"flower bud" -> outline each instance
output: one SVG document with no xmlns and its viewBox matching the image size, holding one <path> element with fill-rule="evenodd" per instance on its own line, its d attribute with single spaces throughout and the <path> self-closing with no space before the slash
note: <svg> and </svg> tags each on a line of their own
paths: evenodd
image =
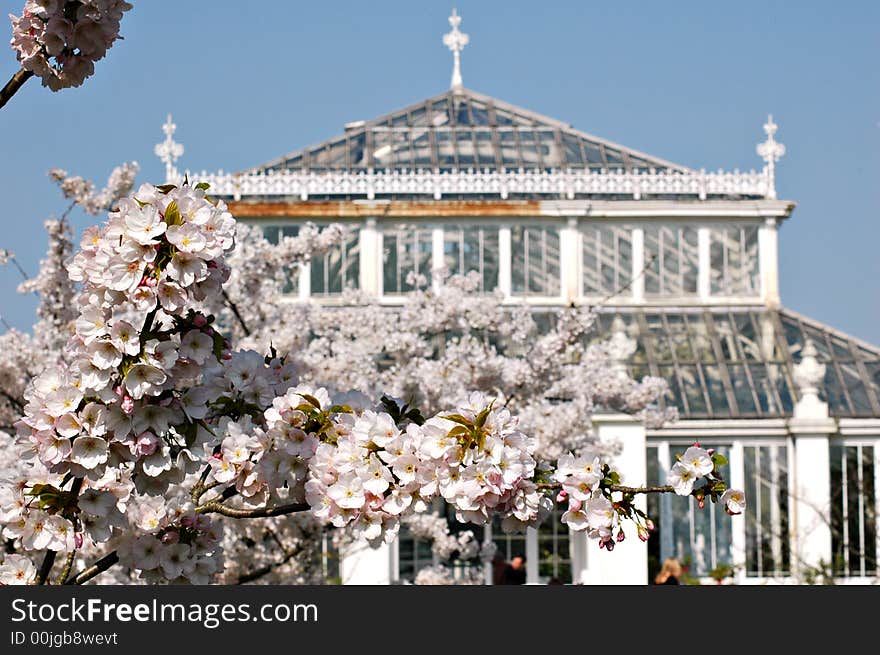
<svg viewBox="0 0 880 655">
<path fill-rule="evenodd" d="M 562 490 L 560 490 L 556 498 L 556 502 L 559 503 L 565 502 L 566 499 L 568 495 L 566 491 Z"/>
<path fill-rule="evenodd" d="M 83 544 L 83 534 L 80 532 L 76 532 L 74 536 L 75 546 L 77 548 L 81 548 Z"/>
<path fill-rule="evenodd" d="M 162 543 L 167 544 L 174 544 L 179 542 L 179 533 L 174 530 L 169 530 L 162 535 L 161 539 Z"/>
<path fill-rule="evenodd" d="M 622 529 L 621 531 L 619 531 L 616 538 L 618 542 L 621 542 L 625 540 L 625 534 Z"/>
<path fill-rule="evenodd" d="M 204 327 L 207 323 L 207 319 L 202 313 L 196 313 L 193 319 L 193 325 L 199 328 Z"/>
</svg>

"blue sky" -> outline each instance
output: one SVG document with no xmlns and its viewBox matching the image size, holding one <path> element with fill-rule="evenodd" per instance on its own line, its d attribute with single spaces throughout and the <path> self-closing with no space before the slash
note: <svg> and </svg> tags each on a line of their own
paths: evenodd
<svg viewBox="0 0 880 655">
<path fill-rule="evenodd" d="M 799 203 L 780 235 L 781 292 L 784 305 L 880 345 L 880 66 L 880 2 L 797 2 L 741 0 L 733 3 L 687 1 L 607 3 L 553 0 L 542 2 L 456 0 L 471 42 L 462 54 L 464 86 L 573 124 L 576 128 L 691 167 L 757 169 L 763 164 L 754 152 L 768 111 L 773 113 L 788 152 L 777 168 L 779 197 Z M 339 133 L 345 122 L 370 118 L 446 90 L 452 58 L 441 42 L 452 4 L 448 0 L 309 3 L 279 1 L 133 0 L 134 8 L 122 21 L 123 36 L 83 87 L 52 94 L 32 79 L 0 113 L 1 247 L 11 248 L 28 271 L 35 271 L 46 247 L 42 220 L 64 210 L 64 202 L 45 174 L 54 165 L 103 183 L 114 165 L 133 158 L 142 165 L 139 181 L 162 181 L 164 169 L 152 153 L 166 113 L 172 111 L 185 151 L 181 168 L 229 170 L 253 165 Z M 33 322 L 34 298 L 16 294 L 16 271 L 0 268 L 0 311 L 8 322 L 25 330 Z M 18 68 L 12 50 L 0 48 L 0 74 L 5 82 Z M 22 1 L 1 0 L 0 14 L 20 13 Z M 96 219 L 78 214 L 73 221 L 79 230 Z"/>
</svg>

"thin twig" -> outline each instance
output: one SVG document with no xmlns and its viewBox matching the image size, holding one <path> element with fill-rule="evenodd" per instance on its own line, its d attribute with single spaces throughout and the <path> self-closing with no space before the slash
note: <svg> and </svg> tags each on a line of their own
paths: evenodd
<svg viewBox="0 0 880 655">
<path fill-rule="evenodd" d="M 0 91 L 0 107 L 1 109 L 24 84 L 29 79 L 35 74 L 31 71 L 28 71 L 22 68 L 13 75 L 12 77 Z"/>
<path fill-rule="evenodd" d="M 301 546 L 287 552 L 281 561 L 266 565 L 244 574 L 238 577 L 235 583 L 237 585 L 242 585 L 260 578 L 269 573 L 274 569 L 284 565 L 303 550 Z"/>
<path fill-rule="evenodd" d="M 229 296 L 226 290 L 222 289 L 222 294 L 224 299 L 238 321 L 242 329 L 246 336 L 250 336 L 251 333 L 246 323 L 240 313 L 236 304 Z"/>
<path fill-rule="evenodd" d="M 57 584 L 64 585 L 69 576 L 74 562 L 75 561 L 76 549 L 75 549 L 68 553 L 64 566 L 61 573 L 58 578 Z"/>
</svg>

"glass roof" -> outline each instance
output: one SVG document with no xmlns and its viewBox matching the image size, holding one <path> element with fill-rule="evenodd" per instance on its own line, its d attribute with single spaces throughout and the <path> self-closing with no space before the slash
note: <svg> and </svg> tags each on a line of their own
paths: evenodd
<svg viewBox="0 0 880 655">
<path fill-rule="evenodd" d="M 789 417 L 799 396 L 792 375 L 793 366 L 801 361 L 800 353 L 807 338 L 813 341 L 826 368 L 825 380 L 819 386 L 820 398 L 828 403 L 830 414 L 835 417 L 880 417 L 880 349 L 876 348 L 788 310 L 746 309 L 663 309 L 603 312 L 600 317 L 601 332 L 607 337 L 614 316 L 620 316 L 627 326 L 627 331 L 639 344 L 629 363 L 631 373 L 639 379 L 646 375 L 660 376 L 669 382 L 672 397 L 667 400 L 678 407 L 681 418 L 694 419 L 719 418 L 764 418 Z"/>
<path fill-rule="evenodd" d="M 689 171 L 685 167 L 641 153 L 579 131 L 564 123 L 465 89 L 451 91 L 369 121 L 360 121 L 346 125 L 345 133 L 317 145 L 299 150 L 255 168 L 259 171 L 290 169 L 316 171 L 399 170 L 434 169 L 443 170 L 484 169 L 490 170 L 617 169 L 632 171 Z"/>
</svg>

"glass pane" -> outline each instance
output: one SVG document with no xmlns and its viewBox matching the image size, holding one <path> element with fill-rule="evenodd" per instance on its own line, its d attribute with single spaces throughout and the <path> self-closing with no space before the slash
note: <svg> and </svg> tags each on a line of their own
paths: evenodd
<svg viewBox="0 0 880 655">
<path fill-rule="evenodd" d="M 600 226 L 582 226 L 583 258 L 583 295 L 605 296 L 617 294 L 631 282 L 633 274 L 632 267 L 632 247 L 631 226 L 600 225 Z"/>
<path fill-rule="evenodd" d="M 341 294 L 345 289 L 356 289 L 359 285 L 359 233 L 355 228 L 346 241 L 323 255 L 316 257 L 311 260 L 310 282 L 312 295 L 324 296 Z"/>
<path fill-rule="evenodd" d="M 645 293 L 650 296 L 688 296 L 697 294 L 698 248 L 698 230 L 693 227 L 652 226 L 644 228 L 645 264 Z"/>
<path fill-rule="evenodd" d="M 403 224 L 383 229 L 383 294 L 396 294 L 409 292 L 415 289 L 414 276 L 423 276 L 428 283 L 431 278 L 432 237 L 431 230 Z"/>
<path fill-rule="evenodd" d="M 758 226 L 744 226 L 740 227 L 715 228 L 710 231 L 710 281 L 712 294 L 723 296 L 757 296 L 759 291 Z"/>
<path fill-rule="evenodd" d="M 498 228 L 488 227 L 448 225 L 444 228 L 444 265 L 450 275 L 463 275 L 473 271 L 478 274 L 480 282 L 479 292 L 492 292 L 498 287 L 499 257 Z"/>
<path fill-rule="evenodd" d="M 511 228 L 512 250 L 512 264 L 511 269 L 513 294 L 523 296 L 560 296 L 560 286 L 559 233 L 555 227 L 530 227 L 519 225 Z"/>
</svg>

